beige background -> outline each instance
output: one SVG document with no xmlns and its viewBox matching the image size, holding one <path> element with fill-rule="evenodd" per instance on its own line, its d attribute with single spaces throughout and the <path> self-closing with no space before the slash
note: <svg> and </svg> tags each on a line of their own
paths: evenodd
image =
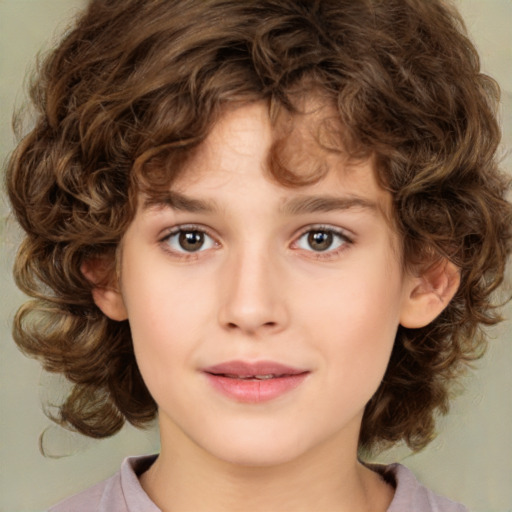
<svg viewBox="0 0 512 512">
<path fill-rule="evenodd" d="M 8 209 L 4 201 L 0 201 L 0 234 L 1 240 L 0 267 L 0 411 L 0 512 L 40 512 L 56 501 L 112 474 L 125 455 L 152 452 L 159 448 L 156 430 L 140 432 L 128 427 L 115 437 L 104 441 L 90 441 L 54 428 L 42 412 L 40 400 L 56 400 L 62 395 L 64 384 L 54 377 L 42 374 L 38 363 L 27 359 L 18 352 L 10 337 L 10 319 L 23 298 L 13 285 L 10 270 L 18 235 L 16 228 L 8 218 Z M 476 511 L 497 512 L 512 511 L 512 328 L 510 321 L 493 331 L 494 339 L 489 353 L 464 383 L 464 392 L 455 402 L 450 416 L 439 423 L 441 432 L 437 440 L 422 453 L 412 456 L 403 447 L 383 456 L 384 460 L 401 460 L 414 470 L 423 482 L 438 492 L 463 502 Z M 20 105 L 24 102 L 24 76 L 38 49 L 51 47 L 58 34 L 63 32 L 83 0 L 0 0 L 0 158 L 3 163 L 14 143 L 10 122 L 13 104 Z M 512 0 L 457 0 L 482 57 L 484 69 L 500 81 L 503 91 L 504 146 L 512 149 Z M 44 458 L 39 452 L 38 437 L 46 429 L 50 458 Z M 504 162 L 508 170 L 512 170 L 512 157 L 507 155 Z M 509 306 L 507 316 L 512 320 L 512 310 Z"/>
</svg>

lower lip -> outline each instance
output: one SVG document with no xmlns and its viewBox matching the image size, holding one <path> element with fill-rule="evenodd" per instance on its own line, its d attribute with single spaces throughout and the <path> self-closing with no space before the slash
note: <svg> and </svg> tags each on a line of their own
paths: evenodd
<svg viewBox="0 0 512 512">
<path fill-rule="evenodd" d="M 304 381 L 308 374 L 308 371 L 300 374 L 273 378 L 264 380 L 231 378 L 207 373 L 205 374 L 213 387 L 218 391 L 224 395 L 239 402 L 252 403 L 259 403 L 269 401 L 277 398 L 296 388 Z"/>
</svg>

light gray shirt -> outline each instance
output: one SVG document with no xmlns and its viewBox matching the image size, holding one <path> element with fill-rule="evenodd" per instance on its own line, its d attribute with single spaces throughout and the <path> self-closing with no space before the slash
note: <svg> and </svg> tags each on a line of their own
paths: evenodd
<svg viewBox="0 0 512 512">
<path fill-rule="evenodd" d="M 122 464 L 120 471 L 110 478 L 73 497 L 69 498 L 50 508 L 48 512 L 161 512 L 141 487 L 138 476 L 148 469 L 155 460 L 156 456 L 128 457 Z M 395 495 L 387 512 L 468 512 L 467 508 L 448 499 L 438 496 L 419 483 L 411 472 L 406 467 L 399 464 L 392 464 L 388 466 L 371 466 L 371 468 L 381 474 L 385 480 L 395 486 Z"/>
</svg>

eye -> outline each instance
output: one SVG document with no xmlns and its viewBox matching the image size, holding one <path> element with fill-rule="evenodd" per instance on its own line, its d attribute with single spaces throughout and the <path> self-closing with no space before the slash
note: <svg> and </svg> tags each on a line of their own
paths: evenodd
<svg viewBox="0 0 512 512">
<path fill-rule="evenodd" d="M 331 228 L 322 228 L 324 227 L 311 229 L 301 235 L 296 243 L 297 247 L 304 250 L 322 253 L 321 252 L 335 251 L 344 245 L 352 242 L 343 233 Z"/>
<path fill-rule="evenodd" d="M 196 228 L 190 228 L 190 229 L 183 227 L 172 232 L 162 240 L 169 246 L 172 251 L 180 253 L 193 253 L 206 250 L 216 246 L 216 242 L 205 232 Z"/>
</svg>

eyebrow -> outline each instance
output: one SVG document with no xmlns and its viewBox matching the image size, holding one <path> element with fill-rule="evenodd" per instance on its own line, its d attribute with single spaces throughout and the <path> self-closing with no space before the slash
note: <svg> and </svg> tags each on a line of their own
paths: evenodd
<svg viewBox="0 0 512 512">
<path fill-rule="evenodd" d="M 342 197 L 326 195 L 312 195 L 295 197 L 285 201 L 281 204 L 279 209 L 281 213 L 289 215 L 294 215 L 352 209 L 357 208 L 368 210 L 375 213 L 379 208 L 377 203 L 365 198 L 353 195 L 342 196 Z M 169 207 L 173 209 L 193 213 L 211 213 L 220 211 L 220 208 L 214 200 L 209 200 L 193 198 L 174 191 L 169 191 L 163 196 L 147 198 L 144 203 L 144 209 Z"/>
<path fill-rule="evenodd" d="M 346 210 L 355 208 L 359 208 L 375 212 L 379 209 L 377 203 L 365 198 L 353 195 L 349 195 L 341 197 L 328 195 L 324 196 L 301 196 L 288 200 L 281 205 L 281 211 L 286 214 L 295 215 L 322 212 L 328 212 L 340 210 Z"/>
<path fill-rule="evenodd" d="M 173 209 L 193 213 L 210 213 L 218 211 L 220 207 L 214 202 L 216 201 L 192 198 L 180 193 L 173 191 L 169 191 L 164 196 L 150 197 L 145 200 L 143 208 L 145 209 L 169 207 Z"/>
</svg>

